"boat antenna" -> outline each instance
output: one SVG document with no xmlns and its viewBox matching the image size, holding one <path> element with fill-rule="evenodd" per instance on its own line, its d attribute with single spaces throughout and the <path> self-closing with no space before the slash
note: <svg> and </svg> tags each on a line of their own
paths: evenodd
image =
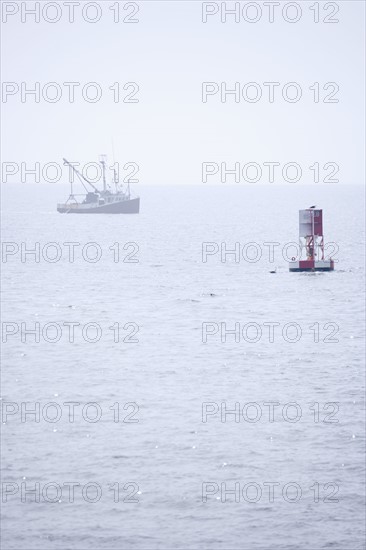
<svg viewBox="0 0 366 550">
<path fill-rule="evenodd" d="M 95 192 L 100 193 L 100 191 L 75 168 L 67 159 L 63 158 L 64 164 L 70 166 L 72 169 L 76 174 L 87 192 L 88 192 L 88 190 L 84 183 L 84 181 L 90 185 L 94 190 Z"/>
</svg>

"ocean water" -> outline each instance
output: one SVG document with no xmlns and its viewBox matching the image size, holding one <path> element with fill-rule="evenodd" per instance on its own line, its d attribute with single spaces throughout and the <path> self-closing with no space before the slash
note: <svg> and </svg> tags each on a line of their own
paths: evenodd
<svg viewBox="0 0 366 550">
<path fill-rule="evenodd" d="M 2 487 L 3 549 L 249 549 L 364 549 L 364 192 L 360 186 L 203 186 L 141 187 L 141 213 L 137 216 L 69 216 L 56 213 L 56 203 L 64 201 L 69 191 L 61 185 L 7 185 L 2 188 L 4 245 L 10 254 L 3 256 Z M 315 204 L 324 210 L 325 241 L 337 262 L 334 273 L 289 274 L 286 256 L 294 253 L 288 243 L 298 241 L 298 210 Z M 69 257 L 70 243 L 74 242 L 74 262 Z M 39 246 L 39 256 L 24 253 Z M 240 255 L 225 255 L 225 251 L 239 249 Z M 203 262 L 203 246 L 210 252 Z M 75 483 L 73 499 L 69 483 Z"/>
</svg>

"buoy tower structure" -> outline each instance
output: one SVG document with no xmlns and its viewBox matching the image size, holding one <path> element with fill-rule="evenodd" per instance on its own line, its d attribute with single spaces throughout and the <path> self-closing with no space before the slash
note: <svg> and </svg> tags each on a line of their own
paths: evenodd
<svg viewBox="0 0 366 550">
<path fill-rule="evenodd" d="M 306 259 L 296 260 L 294 257 L 289 264 L 289 272 L 295 272 L 334 271 L 334 261 L 331 259 L 325 259 L 324 254 L 323 216 L 323 211 L 314 207 L 306 209 L 299 211 L 299 229 L 300 247 L 301 253 L 305 249 Z"/>
</svg>

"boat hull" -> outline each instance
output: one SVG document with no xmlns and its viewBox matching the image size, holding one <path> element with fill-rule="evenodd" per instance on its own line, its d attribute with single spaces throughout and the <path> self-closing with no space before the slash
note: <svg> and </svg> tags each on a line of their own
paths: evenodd
<svg viewBox="0 0 366 550">
<path fill-rule="evenodd" d="M 140 198 L 135 198 L 135 199 L 120 201 L 102 205 L 75 204 L 77 203 L 62 204 L 58 205 L 57 210 L 59 213 L 76 214 L 139 214 Z"/>
</svg>

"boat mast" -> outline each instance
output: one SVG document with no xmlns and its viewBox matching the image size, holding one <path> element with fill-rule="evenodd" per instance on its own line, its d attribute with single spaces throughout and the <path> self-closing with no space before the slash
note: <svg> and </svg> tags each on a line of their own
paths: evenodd
<svg viewBox="0 0 366 550">
<path fill-rule="evenodd" d="M 106 155 L 101 155 L 100 158 L 100 164 L 102 165 L 103 181 L 103 190 L 105 193 L 107 189 L 106 180 L 106 176 L 105 172 L 106 168 Z"/>
<path fill-rule="evenodd" d="M 113 138 L 111 138 L 112 150 L 113 162 L 113 166 L 109 168 L 113 168 L 113 182 L 115 186 L 115 192 L 118 193 L 119 191 L 118 187 L 119 183 L 119 171 L 117 176 L 116 166 L 115 159 L 114 142 Z"/>
<path fill-rule="evenodd" d="M 114 177 L 113 178 L 116 193 L 118 192 L 118 188 L 119 180 L 117 176 L 117 172 L 115 168 L 113 168 Z"/>
</svg>

